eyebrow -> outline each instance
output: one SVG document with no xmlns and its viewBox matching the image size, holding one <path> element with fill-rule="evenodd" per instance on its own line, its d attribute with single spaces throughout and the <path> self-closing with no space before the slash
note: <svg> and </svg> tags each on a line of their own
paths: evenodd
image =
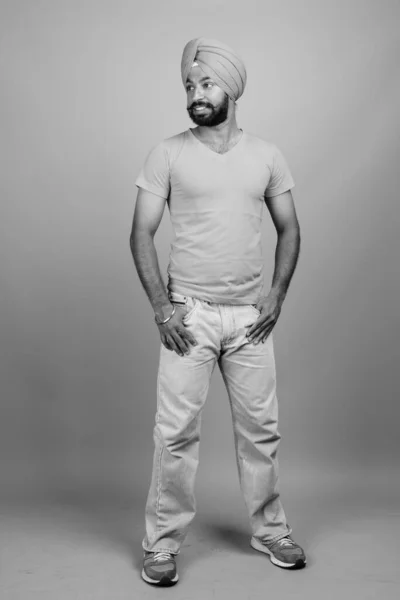
<svg viewBox="0 0 400 600">
<path fill-rule="evenodd" d="M 209 77 L 204 77 L 200 79 L 199 82 L 202 82 L 206 80 L 211 80 L 211 78 Z M 187 78 L 187 83 L 193 83 L 193 81 L 189 78 Z"/>
</svg>

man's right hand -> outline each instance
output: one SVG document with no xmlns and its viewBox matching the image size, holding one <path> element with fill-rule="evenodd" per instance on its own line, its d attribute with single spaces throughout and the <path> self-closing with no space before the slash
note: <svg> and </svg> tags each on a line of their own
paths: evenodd
<svg viewBox="0 0 400 600">
<path fill-rule="evenodd" d="M 177 304 L 175 306 L 175 314 L 164 324 L 157 324 L 159 330 L 162 343 L 167 349 L 175 351 L 178 355 L 189 354 L 191 345 L 197 345 L 197 341 L 187 329 L 183 319 L 186 313 L 185 307 Z M 170 314 L 172 313 L 173 307 L 172 303 Z"/>
</svg>

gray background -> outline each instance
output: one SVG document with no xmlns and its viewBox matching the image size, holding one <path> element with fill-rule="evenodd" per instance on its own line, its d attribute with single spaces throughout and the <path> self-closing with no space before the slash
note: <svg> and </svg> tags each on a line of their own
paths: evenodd
<svg viewBox="0 0 400 600">
<path fill-rule="evenodd" d="M 244 58 L 249 83 L 238 105 L 237 122 L 244 130 L 276 143 L 287 159 L 296 183 L 293 192 L 302 232 L 301 258 L 275 332 L 282 441 L 280 451 L 282 497 L 296 538 L 310 553 L 310 565 L 300 576 L 308 593 L 352 593 L 364 598 L 395 597 L 395 537 L 399 532 L 399 283 L 398 198 L 400 85 L 399 80 L 399 1 L 211 1 L 192 3 L 182 0 L 138 4 L 128 1 L 2 1 L 0 5 L 0 149 L 1 193 L 0 246 L 1 306 L 0 497 L 4 511 L 1 551 L 7 575 L 3 598 L 37 598 L 63 597 L 130 598 L 135 585 L 143 597 L 154 597 L 130 563 L 133 555 L 140 569 L 144 508 L 151 473 L 157 373 L 160 340 L 153 313 L 135 270 L 128 243 L 137 190 L 133 182 L 151 146 L 191 126 L 179 70 L 184 43 L 196 36 L 214 37 L 232 46 Z M 299 583 L 247 547 L 250 531 L 237 477 L 230 412 L 221 376 L 215 370 L 204 414 L 197 486 L 198 512 L 181 559 L 186 581 L 180 582 L 182 598 L 245 597 L 258 600 L 274 583 L 291 599 Z M 265 207 L 263 229 L 266 294 L 272 274 L 276 233 Z M 155 239 L 164 282 L 172 234 L 167 207 Z M 209 588 L 203 571 L 214 567 L 223 563 Z M 114 565 L 99 575 L 98 562 Z M 81 558 L 95 555 L 97 561 L 85 563 Z"/>
</svg>

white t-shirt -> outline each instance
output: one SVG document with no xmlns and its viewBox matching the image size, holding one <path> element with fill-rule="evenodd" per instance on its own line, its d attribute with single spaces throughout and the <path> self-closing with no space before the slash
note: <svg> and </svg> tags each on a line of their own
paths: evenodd
<svg viewBox="0 0 400 600">
<path fill-rule="evenodd" d="M 264 198 L 280 194 L 294 187 L 293 179 L 283 155 L 275 145 L 245 132 L 237 144 L 225 154 L 218 154 L 204 144 L 189 129 L 159 143 L 149 153 L 135 183 L 139 187 L 167 199 L 174 234 L 168 268 L 168 290 L 216 303 L 231 304 L 255 304 L 263 292 L 263 262 L 261 242 L 261 227 Z"/>
</svg>

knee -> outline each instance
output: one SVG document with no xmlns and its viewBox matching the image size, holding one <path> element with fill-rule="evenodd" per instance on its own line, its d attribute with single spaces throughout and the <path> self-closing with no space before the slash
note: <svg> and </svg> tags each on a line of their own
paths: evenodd
<svg viewBox="0 0 400 600">
<path fill-rule="evenodd" d="M 169 449 L 169 452 L 173 453 L 199 440 L 199 424 L 197 418 L 194 418 L 189 421 L 180 421 L 176 420 L 168 423 L 167 422 L 159 421 L 155 426 L 154 433 L 165 448 Z"/>
</svg>

